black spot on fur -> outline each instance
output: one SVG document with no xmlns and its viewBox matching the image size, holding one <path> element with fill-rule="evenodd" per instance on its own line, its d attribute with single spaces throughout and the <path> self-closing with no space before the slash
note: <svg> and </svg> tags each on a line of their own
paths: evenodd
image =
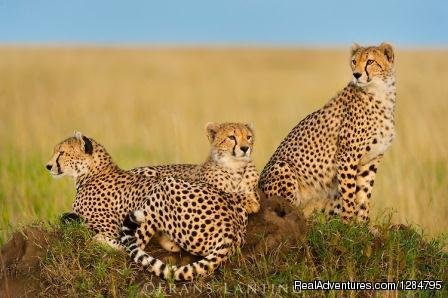
<svg viewBox="0 0 448 298">
<path fill-rule="evenodd" d="M 363 177 L 365 177 L 369 175 L 369 171 L 365 171 L 360 175 Z"/>
</svg>

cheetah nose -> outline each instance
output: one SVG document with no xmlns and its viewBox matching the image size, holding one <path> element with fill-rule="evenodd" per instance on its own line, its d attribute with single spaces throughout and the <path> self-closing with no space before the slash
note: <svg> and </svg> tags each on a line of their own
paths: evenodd
<svg viewBox="0 0 448 298">
<path fill-rule="evenodd" d="M 249 147 L 247 146 L 243 146 L 239 148 L 245 153 L 248 151 Z"/>
<path fill-rule="evenodd" d="M 50 171 L 52 168 L 53 167 L 49 164 L 48 164 L 44 167 L 46 167 L 46 169 Z"/>
<path fill-rule="evenodd" d="M 357 79 L 358 79 L 363 75 L 361 73 L 357 72 L 352 74 L 354 75 L 353 76 Z"/>
</svg>

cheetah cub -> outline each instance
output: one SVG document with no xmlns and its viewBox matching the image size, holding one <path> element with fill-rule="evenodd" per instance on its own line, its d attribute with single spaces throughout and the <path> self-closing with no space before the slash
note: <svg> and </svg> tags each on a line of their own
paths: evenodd
<svg viewBox="0 0 448 298">
<path fill-rule="evenodd" d="M 253 128 L 250 124 L 238 123 L 224 123 L 220 124 L 208 123 L 206 127 L 207 136 L 211 145 L 210 154 L 204 163 L 200 165 L 186 164 L 180 164 L 152 166 L 138 168 L 131 170 L 132 173 L 141 174 L 148 176 L 153 176 L 157 175 L 166 176 L 170 176 L 191 181 L 199 181 L 207 183 L 225 192 L 232 194 L 238 194 L 245 197 L 246 209 L 249 214 L 258 212 L 260 207 L 257 186 L 259 175 L 253 162 L 251 156 L 253 150 L 254 138 Z"/>
<path fill-rule="evenodd" d="M 152 166 L 141 167 L 130 170 L 130 172 L 151 177 L 159 176 L 164 177 L 169 176 L 190 181 L 198 181 L 206 183 L 215 187 L 227 193 L 240 196 L 244 198 L 244 206 L 248 214 L 258 212 L 260 207 L 259 196 L 257 190 L 257 186 L 259 175 L 253 162 L 251 156 L 253 150 L 254 138 L 253 128 L 250 124 L 240 123 L 223 123 L 221 124 L 209 123 L 205 126 L 208 139 L 211 145 L 210 154 L 204 163 L 199 165 L 189 164 L 179 164 Z M 177 252 L 181 250 L 167 235 L 160 233 L 156 235 L 156 240 L 166 251 Z M 139 226 L 143 236 L 138 239 L 138 246 L 143 249 L 149 242 L 150 237 L 145 237 L 146 224 L 143 223 Z"/>
<path fill-rule="evenodd" d="M 328 215 L 340 215 L 344 221 L 352 220 L 365 221 L 369 219 L 369 201 L 378 165 L 382 157 L 394 138 L 394 110 L 396 94 L 394 62 L 394 52 L 392 46 L 385 42 L 378 46 L 362 47 L 354 43 L 351 53 L 351 67 L 354 79 L 322 108 L 309 115 L 296 126 L 281 143 L 261 173 L 259 184 L 260 189 L 269 197 L 279 196 L 288 199 L 292 204 L 303 207 L 306 215 L 316 207 L 324 208 Z"/>
<path fill-rule="evenodd" d="M 76 196 L 73 206 L 73 211 L 85 220 L 88 227 L 96 233 L 95 239 L 117 248 L 124 246 L 134 260 L 140 263 L 162 278 L 173 278 L 177 280 L 188 280 L 211 273 L 244 243 L 248 216 L 243 204 L 244 200 L 237 195 L 230 195 L 210 185 L 199 182 L 189 182 L 171 177 L 147 177 L 130 173 L 121 169 L 114 163 L 104 147 L 92 139 L 77 132 L 74 137 L 69 138 L 56 145 L 53 156 L 46 166 L 53 176 L 58 177 L 66 175 L 75 178 Z M 169 266 L 145 253 L 137 243 L 142 234 L 140 223 L 145 223 L 145 236 L 150 237 L 157 232 L 165 233 L 176 245 L 193 254 L 204 256 L 200 261 L 182 267 Z"/>
</svg>

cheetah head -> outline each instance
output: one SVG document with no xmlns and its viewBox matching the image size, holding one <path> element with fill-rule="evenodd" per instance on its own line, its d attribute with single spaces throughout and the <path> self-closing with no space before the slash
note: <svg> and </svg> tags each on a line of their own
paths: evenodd
<svg viewBox="0 0 448 298">
<path fill-rule="evenodd" d="M 211 144 L 211 154 L 214 161 L 226 166 L 233 167 L 235 164 L 251 162 L 251 154 L 253 149 L 254 137 L 253 129 L 250 124 L 238 123 L 224 123 L 220 124 L 212 123 L 208 123 L 206 127 L 208 138 Z"/>
<path fill-rule="evenodd" d="M 360 87 L 364 87 L 373 84 L 380 84 L 386 82 L 389 77 L 394 74 L 394 52 L 392 46 L 386 43 L 382 43 L 378 46 L 362 47 L 355 43 L 352 47 L 351 53 L 352 55 L 351 66 L 353 74 L 353 82 Z"/>
<path fill-rule="evenodd" d="M 75 179 L 90 172 L 97 167 L 98 161 L 99 160 L 97 151 L 103 151 L 103 148 L 93 140 L 83 135 L 79 132 L 75 132 L 74 136 L 63 141 L 55 146 L 52 158 L 50 160 L 46 165 L 47 169 L 53 177 L 69 176 L 75 178 Z"/>
</svg>

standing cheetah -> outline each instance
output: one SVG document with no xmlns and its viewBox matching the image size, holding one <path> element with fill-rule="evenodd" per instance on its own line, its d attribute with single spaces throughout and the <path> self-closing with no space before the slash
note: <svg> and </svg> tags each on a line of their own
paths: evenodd
<svg viewBox="0 0 448 298">
<path fill-rule="evenodd" d="M 245 237 L 248 215 L 243 205 L 244 199 L 236 195 L 230 195 L 210 185 L 199 182 L 189 182 L 171 177 L 147 177 L 143 175 L 136 175 L 120 169 L 114 162 L 103 146 L 78 132 L 72 137 L 64 140 L 55 147 L 53 156 L 46 166 L 52 175 L 56 177 L 67 175 L 75 178 L 76 194 L 73 211 L 84 219 L 90 229 L 97 233 L 94 238 L 119 249 L 122 244 L 119 240 L 120 230 L 124 222 L 124 234 L 123 241 L 132 257 L 157 275 L 166 278 L 173 277 L 177 280 L 191 280 L 196 277 L 211 273 L 237 249 L 242 245 Z M 142 233 L 138 225 L 144 221 L 147 225 L 145 231 L 147 238 L 161 231 L 179 246 L 191 253 L 204 256 L 204 259 L 190 265 L 179 267 L 169 266 L 147 255 L 136 243 Z"/>
<path fill-rule="evenodd" d="M 269 197 L 279 196 L 287 199 L 296 206 L 300 205 L 309 210 L 315 207 L 323 207 L 329 215 L 340 215 L 344 221 L 354 219 L 366 222 L 369 218 L 369 201 L 378 165 L 384 153 L 394 138 L 394 110 L 396 94 L 394 62 L 394 53 L 391 45 L 384 43 L 378 46 L 362 47 L 354 43 L 352 49 L 351 67 L 354 79 L 322 108 L 309 115 L 296 126 L 281 143 L 261 173 L 259 184 L 260 189 Z"/>
<path fill-rule="evenodd" d="M 132 169 L 130 172 L 151 177 L 159 176 L 164 177 L 168 176 L 189 181 L 198 181 L 206 183 L 215 187 L 227 193 L 244 197 L 245 210 L 249 213 L 257 213 L 260 207 L 259 196 L 257 190 L 257 186 L 259 175 L 251 158 L 254 141 L 254 133 L 251 125 L 243 123 L 223 123 L 219 124 L 211 123 L 207 123 L 206 128 L 207 136 L 211 145 L 210 154 L 204 163 L 200 165 L 188 164 L 177 164 L 169 165 L 149 166 Z M 169 251 L 177 252 L 181 249 L 163 233 L 157 236 L 158 243 L 165 249 Z M 138 239 L 138 244 L 142 249 L 148 243 L 150 238 L 145 236 L 146 225 L 143 223 L 140 227 L 143 236 Z"/>
</svg>

